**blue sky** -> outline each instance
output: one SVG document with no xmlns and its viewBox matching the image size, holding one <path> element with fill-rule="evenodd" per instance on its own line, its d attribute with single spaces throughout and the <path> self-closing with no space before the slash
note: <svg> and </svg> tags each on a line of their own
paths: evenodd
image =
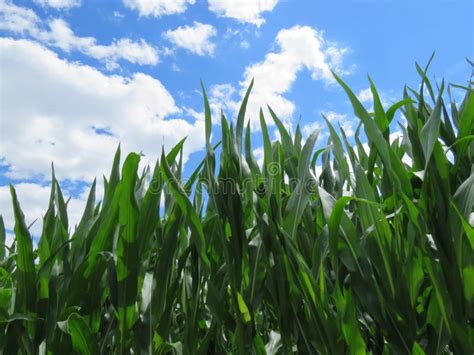
<svg viewBox="0 0 474 355">
<path fill-rule="evenodd" d="M 435 78 L 465 84 L 471 69 L 464 59 L 474 57 L 474 4 L 471 0 L 440 1 L 383 1 L 195 0 L 13 0 L 0 0 L 0 211 L 11 231 L 13 224 L 7 184 L 14 183 L 29 223 L 45 212 L 49 191 L 50 165 L 53 160 L 57 174 L 71 200 L 69 207 L 72 221 L 78 219 L 92 177 L 107 174 L 115 149 L 120 141 L 124 151 L 143 151 L 143 164 L 153 163 L 164 145 L 167 150 L 184 136 L 188 136 L 185 155 L 188 172 L 203 156 L 204 136 L 200 79 L 204 81 L 215 114 L 222 108 L 229 118 L 234 117 L 244 90 L 253 76 L 256 80 L 248 117 L 254 129 L 255 154 L 258 158 L 260 141 L 256 113 L 260 105 L 270 104 L 289 127 L 294 128 L 299 121 L 306 135 L 314 128 L 322 128 L 319 144 L 324 144 L 326 132 L 320 115 L 323 111 L 333 123 L 339 123 L 350 136 L 357 124 L 346 97 L 330 75 L 331 68 L 342 76 L 367 107 L 371 106 L 367 74 L 373 78 L 386 105 L 399 100 L 404 84 L 416 88 L 419 82 L 414 63 L 425 64 L 432 52 L 437 51 L 430 72 Z M 216 120 L 213 139 L 217 141 L 220 128 Z M 32 227 L 35 234 L 41 229 L 38 222 Z"/>
</svg>

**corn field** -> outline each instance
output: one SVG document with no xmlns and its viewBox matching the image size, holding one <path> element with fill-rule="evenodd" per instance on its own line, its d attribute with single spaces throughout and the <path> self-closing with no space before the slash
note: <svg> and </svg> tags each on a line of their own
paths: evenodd
<svg viewBox="0 0 474 355">
<path fill-rule="evenodd" d="M 121 152 L 118 148 L 108 180 L 104 178 L 104 198 L 97 202 L 94 181 L 80 222 L 74 227 L 68 223 L 67 202 L 53 173 L 49 207 L 43 216 L 42 233 L 34 244 L 13 186 L 11 192 L 15 221 L 13 246 L 6 247 L 4 222 L 0 219 L 0 346 L 4 354 L 226 354 L 473 354 L 474 348 L 474 229 L 471 223 L 474 203 L 474 99 L 471 86 L 455 88 L 466 94 L 460 104 L 450 96 L 454 86 L 429 81 L 426 68 L 417 67 L 422 85 L 415 90 L 405 87 L 402 100 L 385 109 L 372 81 L 373 107 L 367 111 L 348 86 L 334 74 L 353 106 L 354 114 L 360 121 L 353 142 L 326 118 L 329 137 L 323 148 L 315 150 L 318 131 L 304 138 L 299 125 L 292 134 L 269 107 L 270 118 L 259 112 L 264 155 L 262 165 L 253 157 L 250 126 L 245 124 L 246 106 L 253 84 L 246 93 L 235 121 L 221 117 L 221 137 L 211 139 L 212 123 L 211 112 L 204 88 L 206 156 L 186 180 L 183 176 L 183 140 L 167 153 L 163 152 L 154 169 L 139 170 L 140 154 L 130 153 L 121 165 Z M 401 133 L 393 140 L 394 117 L 402 112 L 407 123 L 399 126 Z M 272 142 L 267 127 L 267 118 L 275 122 L 280 138 Z"/>
</svg>

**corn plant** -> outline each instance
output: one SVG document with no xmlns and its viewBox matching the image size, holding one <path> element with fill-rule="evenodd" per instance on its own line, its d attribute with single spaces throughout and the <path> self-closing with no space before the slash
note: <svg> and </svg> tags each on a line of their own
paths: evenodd
<svg viewBox="0 0 474 355">
<path fill-rule="evenodd" d="M 236 120 L 230 123 L 222 114 L 220 142 L 211 142 L 211 112 L 204 88 L 206 156 L 187 180 L 183 178 L 183 140 L 167 153 L 163 152 L 154 169 L 138 172 L 140 155 L 131 152 L 121 166 L 121 152 L 118 148 L 109 178 L 104 178 L 104 198 L 97 202 L 94 181 L 80 222 L 74 227 L 68 223 L 67 204 L 53 170 L 50 199 L 37 245 L 33 241 L 13 186 L 11 191 L 15 221 L 13 245 L 5 247 L 5 228 L 0 216 L 0 347 L 5 354 L 130 353 L 167 354 L 212 354 L 216 353 L 297 354 L 470 354 L 474 352 L 474 229 L 470 221 L 474 204 L 474 97 L 470 82 L 460 105 L 451 98 L 452 85 L 431 83 L 422 67 L 416 66 L 421 78 L 420 90 L 404 89 L 402 100 L 385 109 L 373 82 L 369 79 L 373 97 L 373 112 L 368 111 L 338 75 L 334 76 L 346 93 L 360 122 L 353 141 L 347 138 L 344 131 L 326 120 L 329 132 L 328 144 L 315 151 L 318 131 L 304 139 L 299 126 L 292 134 L 269 106 L 268 111 L 282 138 L 271 141 L 264 112 L 259 111 L 264 153 L 263 164 L 258 164 L 253 155 L 249 123 L 245 126 L 246 106 L 253 84 L 245 95 Z M 397 129 L 402 133 L 393 140 L 393 121 L 399 111 L 407 121 Z"/>
</svg>

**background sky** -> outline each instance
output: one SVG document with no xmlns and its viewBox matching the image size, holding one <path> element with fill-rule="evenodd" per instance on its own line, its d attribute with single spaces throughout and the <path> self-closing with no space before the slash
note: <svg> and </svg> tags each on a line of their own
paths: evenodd
<svg viewBox="0 0 474 355">
<path fill-rule="evenodd" d="M 401 0 L 356 1 L 240 0 L 0 0 L 0 207 L 10 238 L 13 222 L 8 185 L 14 183 L 28 223 L 40 218 L 47 208 L 52 163 L 66 195 L 71 197 L 68 208 L 72 226 L 80 217 L 89 186 L 93 179 L 108 174 L 114 152 L 120 142 L 123 152 L 135 151 L 144 153 L 143 164 L 153 164 L 164 146 L 168 150 L 184 136 L 188 137 L 185 146 L 186 171 L 190 172 L 203 156 L 204 140 L 203 107 L 200 80 L 204 82 L 216 121 L 212 140 L 217 142 L 219 137 L 218 113 L 222 109 L 230 119 L 234 118 L 244 91 L 253 77 L 256 81 L 246 117 L 252 124 L 256 158 L 262 155 L 257 113 L 260 106 L 270 105 L 289 128 L 294 129 L 299 122 L 305 136 L 317 128 L 321 129 L 319 144 L 324 144 L 327 133 L 321 118 L 322 111 L 335 124 L 340 124 L 348 136 L 352 136 L 357 124 L 346 96 L 331 76 L 331 69 L 340 74 L 369 109 L 372 99 L 368 88 L 367 73 L 375 82 L 386 106 L 400 99 L 404 84 L 417 89 L 419 81 L 415 67 L 415 60 L 423 65 L 436 50 L 429 76 L 464 85 L 472 71 L 465 58 L 474 58 L 474 4 L 472 0 L 431 1 Z M 39 219 L 31 228 L 34 235 L 40 234 L 41 224 Z M 266 118 L 275 139 L 274 125 Z"/>
</svg>

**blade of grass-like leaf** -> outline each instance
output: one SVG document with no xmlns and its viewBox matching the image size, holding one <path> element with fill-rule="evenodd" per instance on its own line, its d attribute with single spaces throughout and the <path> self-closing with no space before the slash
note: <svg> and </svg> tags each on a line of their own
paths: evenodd
<svg viewBox="0 0 474 355">
<path fill-rule="evenodd" d="M 381 158 L 388 173 L 399 188 L 401 190 L 405 192 L 408 196 L 412 196 L 411 186 L 406 171 L 401 162 L 394 154 L 388 143 L 384 138 L 381 132 L 377 126 L 351 89 L 333 72 L 333 74 L 336 80 L 343 88 L 351 101 L 355 115 L 360 118 L 363 123 L 366 134 L 369 140 L 373 143 Z"/>
<path fill-rule="evenodd" d="M 35 316 L 36 312 L 36 292 L 35 281 L 36 277 L 35 270 L 32 238 L 25 223 L 25 219 L 17 198 L 16 192 L 12 184 L 10 186 L 10 191 L 12 199 L 15 223 L 14 230 L 17 250 L 16 263 L 17 270 L 16 273 L 16 282 L 15 311 L 19 313 L 24 313 L 31 316 Z M 31 342 L 34 338 L 34 323 L 27 323 L 25 326 L 26 330 L 25 334 L 17 334 L 23 341 L 30 346 Z M 32 349 L 28 349 L 30 352 Z"/>
<path fill-rule="evenodd" d="M 451 204 L 454 210 L 455 210 L 461 221 L 462 226 L 467 236 L 472 250 L 474 250 L 474 229 L 459 210 L 456 205 L 452 202 L 451 203 Z M 463 251 L 461 246 L 461 248 L 457 248 L 461 251 Z"/>
<path fill-rule="evenodd" d="M 87 259 L 87 265 L 84 273 L 84 277 L 88 278 L 97 264 L 96 261 L 100 252 L 107 250 L 111 247 L 113 240 L 113 235 L 117 227 L 118 220 L 119 204 L 121 193 L 120 181 L 116 186 L 112 200 L 110 201 L 108 209 L 104 213 L 105 206 L 102 207 L 101 215 L 104 215 L 96 234 L 94 235 Z"/>
<path fill-rule="evenodd" d="M 474 202 L 474 165 L 470 176 L 459 187 L 455 193 L 451 202 L 455 207 L 455 213 L 451 208 L 449 212 L 450 214 L 449 218 L 453 236 L 459 270 L 461 271 L 464 266 L 463 256 L 465 252 L 464 240 L 465 238 L 463 234 L 464 229 L 462 220 L 459 220 L 456 215 L 458 212 L 462 217 L 464 219 L 468 221 L 473 210 Z"/>
<path fill-rule="evenodd" d="M 259 114 L 260 124 L 262 132 L 263 139 L 264 155 L 264 171 L 272 159 L 272 152 L 271 143 L 266 123 L 263 112 L 264 111 L 260 108 Z"/>
<path fill-rule="evenodd" d="M 298 165 L 297 157 L 291 136 L 287 129 L 269 105 L 267 107 L 279 131 L 281 139 L 281 143 L 285 153 L 285 159 L 287 162 L 288 169 L 289 171 L 290 177 L 296 177 L 297 171 L 297 163 Z"/>
<path fill-rule="evenodd" d="M 183 189 L 171 171 L 163 151 L 161 161 L 162 172 L 169 188 L 181 210 L 188 220 L 189 226 L 192 230 L 191 237 L 205 268 L 209 268 L 210 264 L 206 254 L 206 249 L 203 231 L 196 212 Z"/>
<path fill-rule="evenodd" d="M 246 92 L 242 101 L 238 114 L 236 126 L 236 139 L 237 149 L 239 153 L 240 154 L 241 154 L 242 148 L 242 138 L 245 116 L 246 110 L 249 97 L 251 91 L 254 84 L 254 79 L 252 79 Z"/>
<path fill-rule="evenodd" d="M 54 233 L 56 214 L 55 204 L 56 198 L 56 181 L 54 169 L 54 165 L 52 163 L 51 167 L 52 173 L 52 178 L 50 195 L 48 208 L 43 218 L 43 223 L 41 236 L 38 245 L 38 254 L 40 261 L 40 265 L 49 256 L 52 240 Z"/>
<path fill-rule="evenodd" d="M 421 86 L 420 84 L 419 94 L 416 94 L 415 90 L 413 94 L 417 97 L 418 101 L 418 116 L 421 120 L 426 111 L 426 107 L 427 105 L 426 101 L 424 97 L 424 90 L 425 86 L 427 86 L 431 88 L 431 85 L 426 75 L 426 74 L 435 54 L 435 52 L 433 52 L 428 61 L 426 66 L 425 67 L 425 71 L 421 69 L 417 63 L 416 66 L 418 71 L 419 69 L 419 73 L 422 79 Z"/>
<path fill-rule="evenodd" d="M 241 294 L 237 291 L 236 290 L 236 295 L 239 311 L 240 309 L 240 314 L 242 318 L 242 322 L 245 323 L 247 323 L 251 321 L 251 316 L 248 308 Z"/>
<path fill-rule="evenodd" d="M 389 133 L 389 123 L 386 115 L 379 95 L 374 83 L 373 82 L 369 75 L 368 79 L 370 83 L 370 86 L 373 98 L 374 106 L 374 119 L 380 130 L 386 139 L 388 139 Z"/>
<path fill-rule="evenodd" d="M 15 222 L 14 230 L 17 249 L 17 254 L 16 265 L 18 269 L 17 274 L 18 289 L 16 297 L 15 307 L 18 312 L 35 314 L 36 291 L 35 282 L 35 272 L 33 248 L 32 238 L 25 223 L 25 219 L 17 198 L 16 192 L 12 184 L 10 186 L 10 191 L 12 199 Z"/>
<path fill-rule="evenodd" d="M 0 262 L 2 262 L 5 258 L 5 244 L 6 236 L 4 223 L 2 215 L 0 213 Z"/>
<path fill-rule="evenodd" d="M 120 164 L 121 148 L 119 143 L 114 158 L 109 180 L 104 180 L 108 182 L 104 185 L 104 191 L 103 206 L 101 214 L 101 217 L 103 217 L 103 214 L 108 212 L 110 206 L 112 202 L 115 192 L 115 190 L 120 180 Z"/>
<path fill-rule="evenodd" d="M 470 91 L 466 93 L 465 102 L 459 114 L 459 119 L 458 123 L 459 129 L 457 139 L 459 140 L 472 134 L 474 127 L 474 92 Z M 458 154 L 462 156 L 469 145 L 469 141 L 464 141 L 459 147 Z"/>
<path fill-rule="evenodd" d="M 89 194 L 86 204 L 86 206 L 80 221 L 73 235 L 74 242 L 71 245 L 71 260 L 72 268 L 75 269 L 78 267 L 83 260 L 84 256 L 87 251 L 86 241 L 87 235 L 96 219 L 94 218 L 94 214 L 96 195 L 96 179 L 94 179 Z"/>
<path fill-rule="evenodd" d="M 120 352 L 124 354 L 125 348 L 125 344 L 128 340 L 128 334 L 129 330 L 133 325 L 137 318 L 135 305 L 138 292 L 138 270 L 140 266 L 136 231 L 139 212 L 135 196 L 135 189 L 138 176 L 137 173 L 140 156 L 134 153 L 130 153 L 125 160 L 122 170 L 122 179 L 121 184 L 122 190 L 119 203 L 119 216 L 120 232 L 117 244 L 117 263 L 118 299 L 118 317 L 120 321 Z"/>
<path fill-rule="evenodd" d="M 145 194 L 139 213 L 139 219 L 137 225 L 138 251 L 138 256 L 143 257 L 147 243 L 149 244 L 153 233 L 159 220 L 158 210 L 160 203 L 160 199 L 163 186 L 163 180 L 161 175 L 161 171 L 158 161 L 155 167 L 150 185 Z M 168 154 L 166 158 L 169 164 L 172 164 L 175 160 L 180 151 L 182 151 L 186 137 L 179 141 Z"/>
<path fill-rule="evenodd" d="M 247 125 L 246 129 L 245 140 L 245 153 L 247 162 L 253 174 L 259 174 L 260 170 L 252 152 L 251 147 L 252 147 L 250 134 L 250 121 Z"/>
<path fill-rule="evenodd" d="M 91 355 L 98 354 L 99 351 L 96 340 L 86 322 L 80 315 L 76 313 L 72 313 L 67 320 L 67 327 L 68 331 L 71 336 L 73 346 L 75 350 L 84 355 Z"/>
<path fill-rule="evenodd" d="M 212 148 L 210 144 L 210 138 L 212 130 L 212 120 L 210 107 L 205 89 L 202 80 L 201 81 L 201 85 L 203 96 L 204 101 L 205 117 L 205 134 L 206 148 L 208 152 L 211 151 Z"/>
<path fill-rule="evenodd" d="M 330 250 L 333 257 L 337 257 L 337 242 L 338 234 L 342 218 L 344 213 L 344 209 L 347 203 L 355 199 L 355 198 L 348 196 L 343 196 L 334 203 L 332 211 L 330 216 L 327 222 L 329 230 L 329 240 Z M 354 263 L 356 265 L 360 275 L 364 274 L 358 260 L 360 252 L 358 246 L 357 241 L 351 240 L 349 236 L 344 233 L 342 233 L 348 247 Z M 327 196 L 327 192 L 320 187 L 319 192 L 322 199 L 332 198 Z"/>
<path fill-rule="evenodd" d="M 360 219 L 363 230 L 368 232 L 372 227 L 374 230 L 374 234 L 373 238 L 376 245 L 382 262 L 379 265 L 379 270 L 383 276 L 387 278 L 388 284 L 391 296 L 395 296 L 395 287 L 389 253 L 390 249 L 391 235 L 390 228 L 385 215 L 380 212 L 378 208 L 370 204 L 364 203 L 358 203 L 358 208 L 360 212 Z M 357 197 L 361 198 L 368 201 L 376 202 L 375 195 L 373 190 L 362 168 L 357 164 L 355 168 L 356 182 L 356 188 L 355 192 Z M 371 255 L 376 259 L 377 255 Z"/>
<path fill-rule="evenodd" d="M 340 79 L 334 72 L 333 74 L 336 80 L 343 88 L 348 96 L 352 104 L 355 115 L 360 118 L 364 125 L 365 130 L 368 138 L 374 144 L 385 164 L 388 169 L 392 168 L 388 149 L 387 144 L 384 138 L 376 124 L 372 119 L 368 113 L 352 91 L 342 79 Z"/>
<path fill-rule="evenodd" d="M 403 107 L 407 104 L 413 101 L 408 99 L 404 99 L 395 103 L 388 108 L 386 112 L 386 116 L 388 124 L 390 124 L 392 121 L 395 115 L 396 111 Z"/>
<path fill-rule="evenodd" d="M 285 229 L 290 236 L 294 240 L 298 226 L 300 222 L 304 209 L 306 206 L 311 192 L 309 183 L 311 178 L 310 168 L 311 158 L 314 146 L 315 143 L 319 134 L 319 129 L 318 131 L 313 132 L 307 140 L 303 148 L 300 160 L 298 172 L 299 174 L 298 178 L 299 180 L 297 188 L 293 192 L 286 207 L 286 212 L 287 214 L 284 220 Z"/>
<path fill-rule="evenodd" d="M 433 58 L 434 54 L 433 52 L 433 54 L 429 60 L 428 64 L 425 70 L 424 70 L 420 67 L 418 63 L 415 63 L 416 68 L 418 73 L 422 79 L 424 83 L 424 84 L 428 90 L 428 92 L 433 102 L 435 101 L 435 97 L 433 89 L 431 84 L 426 75 L 427 69 L 429 65 Z"/>
<path fill-rule="evenodd" d="M 446 293 L 446 288 L 442 282 L 442 276 L 435 264 L 435 261 L 430 258 L 426 257 L 424 259 L 424 263 L 427 269 L 429 277 L 432 283 L 436 300 L 441 313 L 444 324 L 447 328 L 450 334 L 452 331 L 449 314 L 449 306 Z"/>
<path fill-rule="evenodd" d="M 344 149 L 341 142 L 339 136 L 330 122 L 324 114 L 322 114 L 323 119 L 325 120 L 330 132 L 331 139 L 333 143 L 333 153 L 338 165 L 342 171 L 344 180 L 350 180 L 349 171 L 349 167 L 344 153 Z M 341 188 L 342 186 L 344 181 L 341 181 Z"/>
<path fill-rule="evenodd" d="M 64 199 L 59 183 L 53 174 L 53 179 L 54 179 L 53 183 L 55 186 L 56 192 L 55 197 L 55 201 L 57 208 L 58 216 L 63 226 L 66 231 L 68 230 L 68 223 L 67 208 L 67 204 Z"/>
<path fill-rule="evenodd" d="M 294 140 L 294 144 L 296 152 L 300 153 L 302 148 L 302 143 L 303 139 L 301 129 L 299 122 L 298 124 L 295 131 Z"/>
<path fill-rule="evenodd" d="M 443 89 L 441 89 L 438 96 L 435 107 L 427 121 L 422 128 L 420 132 L 420 138 L 425 159 L 425 170 L 428 165 L 436 142 L 439 136 L 439 130 L 441 122 L 441 115 L 442 95 Z M 441 87 L 444 88 L 444 82 Z"/>
</svg>

